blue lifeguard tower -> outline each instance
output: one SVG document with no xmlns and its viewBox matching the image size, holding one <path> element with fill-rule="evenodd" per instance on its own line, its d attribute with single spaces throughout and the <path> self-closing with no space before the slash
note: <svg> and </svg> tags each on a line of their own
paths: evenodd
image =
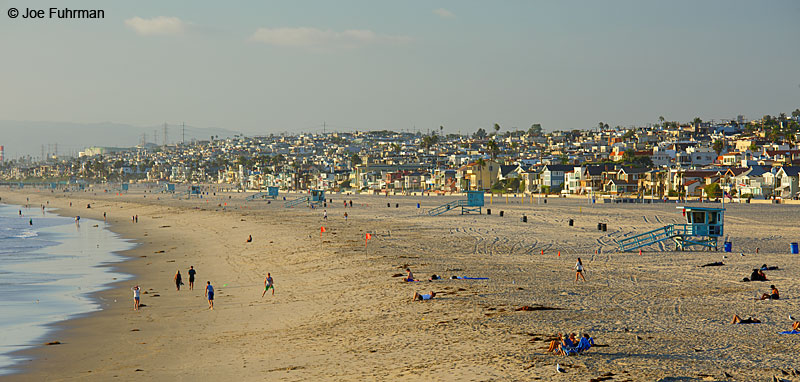
<svg viewBox="0 0 800 382">
<path fill-rule="evenodd" d="M 718 238 L 724 234 L 724 208 L 690 207 L 679 207 L 686 218 L 686 224 L 672 224 L 647 232 L 617 241 L 620 251 L 630 251 L 671 239 L 676 243 L 676 250 L 683 251 L 694 246 L 698 246 L 708 249 L 718 250 Z"/>
<path fill-rule="evenodd" d="M 309 195 L 305 195 L 289 201 L 285 202 L 284 205 L 287 209 L 303 203 L 307 203 L 307 205 L 322 205 L 325 201 L 325 190 L 311 190 Z"/>
<path fill-rule="evenodd" d="M 311 195 L 309 200 L 309 204 L 312 205 L 320 205 L 325 202 L 325 190 L 311 190 Z"/>
<path fill-rule="evenodd" d="M 246 198 L 246 201 L 262 200 L 267 199 L 277 199 L 279 190 L 278 187 L 272 186 L 267 187 L 267 192 L 259 192 Z"/>
<path fill-rule="evenodd" d="M 484 199 L 484 191 L 467 191 L 467 199 L 456 200 L 432 209 L 428 211 L 428 216 L 436 216 L 459 207 L 461 208 L 461 214 L 475 213 L 482 214 L 482 208 L 485 204 Z"/>
</svg>

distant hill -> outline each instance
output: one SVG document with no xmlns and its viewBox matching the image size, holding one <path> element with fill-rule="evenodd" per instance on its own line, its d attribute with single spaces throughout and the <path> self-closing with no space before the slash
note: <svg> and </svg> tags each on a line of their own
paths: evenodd
<svg viewBox="0 0 800 382">
<path fill-rule="evenodd" d="M 141 142 L 144 133 L 147 142 L 154 143 L 153 134 L 157 133 L 156 141 L 159 145 L 163 144 L 163 125 L 157 126 L 135 126 L 108 122 L 87 124 L 58 122 L 16 121 L 0 120 L 0 145 L 5 146 L 5 159 L 13 159 L 23 156 L 29 155 L 35 158 L 40 158 L 43 144 L 46 153 L 55 153 L 55 144 L 60 155 L 75 153 L 91 146 L 104 146 L 127 147 L 135 146 Z M 186 142 L 192 139 L 207 140 L 213 135 L 222 138 L 231 137 L 239 133 L 221 128 L 200 128 L 186 125 L 185 136 Z M 180 142 L 182 138 L 182 130 L 180 125 L 168 125 L 167 143 L 174 143 Z"/>
</svg>

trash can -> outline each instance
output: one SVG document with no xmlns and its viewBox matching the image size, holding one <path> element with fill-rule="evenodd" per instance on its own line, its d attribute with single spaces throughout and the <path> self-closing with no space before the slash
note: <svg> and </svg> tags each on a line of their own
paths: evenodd
<svg viewBox="0 0 800 382">
<path fill-rule="evenodd" d="M 732 252 L 732 242 L 725 242 L 724 245 L 724 251 L 729 253 Z"/>
<path fill-rule="evenodd" d="M 419 210 L 420 207 L 420 203 L 417 203 L 416 205 Z"/>
<path fill-rule="evenodd" d="M 605 223 L 603 223 L 602 229 L 603 227 L 602 231 L 605 232 L 607 231 L 607 224 Z"/>
<path fill-rule="evenodd" d="M 501 210 L 499 214 L 500 217 L 503 217 L 504 215 L 504 211 Z"/>
<path fill-rule="evenodd" d="M 391 207 L 390 203 L 387 203 L 387 207 L 390 208 Z"/>
<path fill-rule="evenodd" d="M 527 223 L 527 217 L 528 216 L 524 215 L 522 217 L 522 222 Z"/>
<path fill-rule="evenodd" d="M 491 215 L 491 209 L 487 209 L 486 212 L 487 210 L 487 215 Z"/>
<path fill-rule="evenodd" d="M 399 204 L 400 203 L 396 204 L 396 208 L 399 208 Z"/>
<path fill-rule="evenodd" d="M 796 243 L 790 243 L 790 246 L 791 254 L 796 254 L 800 253 L 800 249 L 798 247 L 798 243 L 794 242 Z"/>
<path fill-rule="evenodd" d="M 598 231 L 602 231 L 602 223 L 598 223 L 597 225 L 597 229 Z"/>
<path fill-rule="evenodd" d="M 574 225 L 574 221 L 573 219 L 569 219 L 569 226 L 573 226 Z"/>
</svg>

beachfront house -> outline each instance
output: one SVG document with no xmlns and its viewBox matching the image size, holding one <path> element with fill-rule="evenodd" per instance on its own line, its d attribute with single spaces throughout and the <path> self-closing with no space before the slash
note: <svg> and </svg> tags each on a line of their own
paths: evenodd
<svg viewBox="0 0 800 382">
<path fill-rule="evenodd" d="M 776 190 L 776 195 L 785 198 L 798 198 L 798 178 L 800 175 L 800 166 L 783 166 L 778 171 L 776 175 L 779 179 L 778 186 Z"/>
<path fill-rule="evenodd" d="M 541 173 L 541 185 L 546 191 L 553 192 L 560 191 L 565 181 L 565 173 L 574 169 L 574 166 L 570 165 L 553 165 L 552 164 L 543 166 Z"/>
</svg>

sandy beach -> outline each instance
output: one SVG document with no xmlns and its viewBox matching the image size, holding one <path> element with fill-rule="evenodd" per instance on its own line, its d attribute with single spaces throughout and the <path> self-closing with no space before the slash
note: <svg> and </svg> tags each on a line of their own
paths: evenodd
<svg viewBox="0 0 800 382">
<path fill-rule="evenodd" d="M 777 334 L 792 327 L 788 315 L 800 316 L 799 256 L 789 254 L 789 243 L 800 241 L 796 222 L 800 205 L 726 204 L 725 229 L 733 244 L 733 252 L 673 252 L 670 245 L 641 253 L 617 253 L 613 239 L 684 220 L 677 205 L 586 204 L 586 200 L 550 198 L 546 205 L 494 199 L 491 215 L 460 215 L 454 212 L 431 218 L 422 212 L 458 197 L 442 197 L 329 195 L 328 220 L 323 220 L 323 209 L 283 208 L 283 201 L 245 201 L 246 194 L 222 194 L 206 199 L 181 199 L 134 189 L 123 195 L 102 192 L 60 193 L 0 190 L 2 202 L 37 205 L 47 202 L 65 217 L 79 215 L 101 220 L 105 211 L 113 231 L 140 244 L 118 269 L 135 277 L 97 295 L 104 310 L 60 324 L 50 340 L 62 345 L 37 347 L 23 354 L 32 358 L 20 374 L 4 377 L 4 381 L 214 380 L 267 381 L 341 380 L 582 381 L 601 378 L 611 381 L 692 381 L 696 380 L 771 381 L 773 375 L 798 381 L 800 336 Z M 545 353 L 547 342 L 557 332 L 589 333 L 600 346 L 578 356 L 561 357 Z M 490 278 L 486 280 L 443 280 L 404 284 L 399 276 L 407 266 L 423 281 L 432 274 Z M 781 269 L 767 272 L 770 282 L 739 282 L 761 264 L 777 265 Z M 754 301 L 754 297 L 768 291 L 771 283 L 781 291 L 781 301 Z M 216 288 L 215 310 L 210 311 L 202 293 L 207 280 Z M 141 311 L 133 311 L 131 287 L 136 283 L 144 288 Z M 575 258 L 582 257 L 588 281 L 574 283 Z M 730 325 L 733 314 L 760 318 L 762 324 Z M 275 295 L 261 296 L 267 271 L 275 279 Z M 413 292 L 437 292 L 433 301 L 411 302 Z M 190 265 L 198 271 L 195 289 L 190 292 L 186 272 Z M 177 292 L 172 280 L 179 269 L 187 285 Z M 552 310 L 517 311 L 521 306 L 542 306 Z M 597 222 L 608 223 L 608 232 L 597 231 Z M 725 266 L 699 267 L 720 260 Z M 344 199 L 353 200 L 353 207 L 343 208 Z M 373 235 L 365 249 L 365 232 Z M 557 362 L 567 373 L 555 372 Z"/>
</svg>

